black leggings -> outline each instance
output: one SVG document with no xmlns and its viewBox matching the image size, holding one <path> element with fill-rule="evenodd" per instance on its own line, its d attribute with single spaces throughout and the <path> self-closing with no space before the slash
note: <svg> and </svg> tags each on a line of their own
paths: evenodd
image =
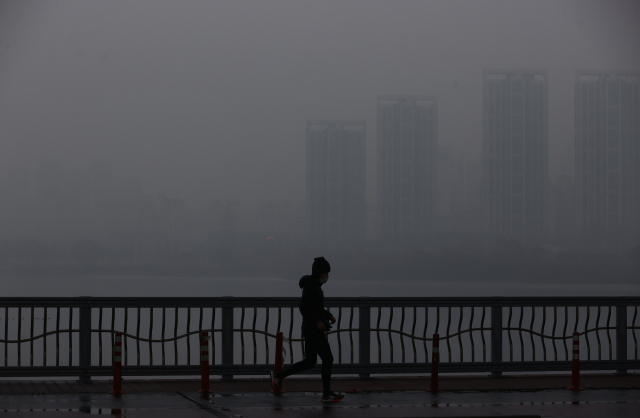
<svg viewBox="0 0 640 418">
<path fill-rule="evenodd" d="M 330 346 L 323 331 L 319 330 L 309 330 L 303 329 L 303 334 L 305 341 L 305 350 L 306 358 L 303 360 L 292 365 L 280 373 L 281 379 L 311 368 L 315 366 L 317 361 L 319 355 L 322 361 L 321 373 L 324 393 L 331 392 L 330 385 L 331 373 L 333 358 Z"/>
</svg>

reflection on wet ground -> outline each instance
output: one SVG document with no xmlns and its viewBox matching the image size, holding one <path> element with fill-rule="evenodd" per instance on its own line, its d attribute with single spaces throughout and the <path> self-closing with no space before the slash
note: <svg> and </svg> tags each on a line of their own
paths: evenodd
<svg viewBox="0 0 640 418">
<path fill-rule="evenodd" d="M 343 402 L 328 405 L 320 403 L 320 394 L 315 392 L 289 393 L 279 396 L 266 393 L 222 393 L 211 395 L 201 395 L 189 392 L 123 395 L 118 397 L 105 394 L 0 395 L 0 417 L 71 417 L 90 414 L 126 417 L 236 417 L 304 417 L 327 416 L 339 418 L 373 417 L 412 417 L 416 416 L 453 417 L 504 416 L 585 417 L 635 416 L 640 407 L 640 389 L 622 390 L 590 390 L 579 392 L 552 390 L 524 392 L 443 392 L 435 394 L 421 392 L 373 392 L 347 395 Z"/>
<path fill-rule="evenodd" d="M 640 407 L 640 390 L 600 390 L 577 392 L 557 390 L 547 390 L 532 392 L 443 392 L 435 394 L 421 392 L 376 392 L 348 395 L 343 402 L 327 406 L 319 403 L 320 393 L 293 393 L 276 397 L 270 394 L 222 394 L 213 396 L 209 399 L 216 407 L 228 409 L 232 413 L 245 417 L 292 416 L 324 416 L 328 413 L 333 417 L 450 416 L 489 416 L 522 415 L 602 417 L 609 416 L 633 416 Z M 614 409 L 616 414 L 610 415 Z"/>
<path fill-rule="evenodd" d="M 44 417 L 49 418 L 69 418 L 85 416 L 88 414 L 95 415 L 105 415 L 113 417 L 146 418 L 158 417 L 159 418 L 172 418 L 176 417 L 193 418 L 198 418 L 203 417 L 210 418 L 215 415 L 207 411 L 195 409 L 125 409 L 122 410 L 105 408 L 103 409 L 79 410 L 78 409 L 60 410 L 44 410 L 14 411 L 0 412 L 0 416 L 11 418 L 27 417 L 30 418 Z"/>
</svg>

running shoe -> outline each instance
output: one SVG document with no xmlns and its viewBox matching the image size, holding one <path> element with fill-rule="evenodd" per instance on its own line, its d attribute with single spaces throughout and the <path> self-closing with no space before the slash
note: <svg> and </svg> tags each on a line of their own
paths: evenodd
<svg viewBox="0 0 640 418">
<path fill-rule="evenodd" d="M 271 371 L 271 382 L 272 390 L 274 394 L 280 394 L 279 388 L 282 383 L 282 379 L 276 376 L 276 373 L 273 371 Z"/>
<path fill-rule="evenodd" d="M 337 402 L 343 400 L 345 395 L 334 392 L 330 392 L 328 393 L 324 393 L 321 399 L 322 402 Z"/>
</svg>

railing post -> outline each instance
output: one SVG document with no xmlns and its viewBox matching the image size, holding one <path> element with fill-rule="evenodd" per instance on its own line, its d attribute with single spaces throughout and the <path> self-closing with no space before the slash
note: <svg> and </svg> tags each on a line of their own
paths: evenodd
<svg viewBox="0 0 640 418">
<path fill-rule="evenodd" d="M 201 389 L 196 393 L 210 393 L 214 392 L 209 388 L 209 347 L 208 340 L 209 342 L 208 332 L 204 331 L 200 333 L 200 352 L 201 374 Z"/>
<path fill-rule="evenodd" d="M 627 361 L 627 305 L 618 306 L 616 306 L 616 361 Z M 616 374 L 627 374 L 627 368 L 621 368 L 616 370 Z"/>
<path fill-rule="evenodd" d="M 573 339 L 572 343 L 573 347 L 572 354 L 572 385 L 566 389 L 578 391 L 584 389 L 580 385 L 580 366 L 579 343 L 579 332 L 573 332 Z"/>
<path fill-rule="evenodd" d="M 502 306 L 491 306 L 491 363 L 502 363 Z M 491 372 L 491 377 L 501 377 L 503 372 L 496 370 Z"/>
<path fill-rule="evenodd" d="M 370 365 L 370 306 L 361 306 L 359 309 L 359 365 L 367 367 Z M 359 378 L 370 378 L 370 373 L 360 373 Z"/>
<path fill-rule="evenodd" d="M 432 356 L 431 367 L 430 386 L 427 390 L 427 392 L 441 392 L 438 388 L 438 377 L 439 353 L 439 334 L 435 333 L 432 339 Z"/>
<path fill-rule="evenodd" d="M 122 332 L 115 332 L 115 340 L 113 350 L 113 364 L 114 368 L 113 381 L 113 390 L 108 393 L 112 394 L 125 394 L 122 390 L 122 370 L 121 366 L 122 362 Z"/>
<path fill-rule="evenodd" d="M 233 366 L 234 342 L 234 334 L 233 330 L 234 326 L 234 307 L 222 307 L 222 367 L 229 367 Z M 221 377 L 222 380 L 233 380 L 233 374 L 223 373 Z"/>
<path fill-rule="evenodd" d="M 283 352 L 283 332 L 277 332 L 276 335 L 275 360 L 274 369 L 274 373 L 282 372 L 284 359 Z M 287 393 L 282 388 L 282 381 L 277 389 L 277 393 L 272 390 L 270 392 L 278 395 L 282 393 Z"/>
<path fill-rule="evenodd" d="M 81 306 L 79 309 L 79 366 L 82 368 L 89 368 L 91 364 L 91 306 Z M 86 383 L 91 383 L 91 376 L 83 372 L 79 377 L 79 382 Z M 87 300 L 90 297 L 81 297 L 81 299 Z"/>
</svg>

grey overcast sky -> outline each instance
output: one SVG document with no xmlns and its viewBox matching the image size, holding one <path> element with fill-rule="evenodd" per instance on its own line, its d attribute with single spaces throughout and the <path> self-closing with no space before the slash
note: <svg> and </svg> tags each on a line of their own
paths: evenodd
<svg viewBox="0 0 640 418">
<path fill-rule="evenodd" d="M 368 140 L 368 201 L 375 200 L 375 99 L 378 94 L 427 94 L 439 97 L 439 143 L 464 149 L 469 158 L 480 157 L 482 68 L 529 68 L 549 70 L 549 119 L 551 179 L 561 172 L 561 162 L 572 162 L 574 70 L 579 69 L 640 69 L 640 1 L 345 1 L 114 1 L 0 1 L 0 163 L 5 171 L 21 166 L 29 171 L 48 159 L 59 160 L 65 165 L 85 165 L 97 160 L 109 161 L 122 177 L 140 177 L 145 191 L 159 191 L 197 203 L 210 199 L 232 197 L 254 201 L 304 198 L 305 149 L 304 132 L 306 119 L 366 119 Z"/>
</svg>

